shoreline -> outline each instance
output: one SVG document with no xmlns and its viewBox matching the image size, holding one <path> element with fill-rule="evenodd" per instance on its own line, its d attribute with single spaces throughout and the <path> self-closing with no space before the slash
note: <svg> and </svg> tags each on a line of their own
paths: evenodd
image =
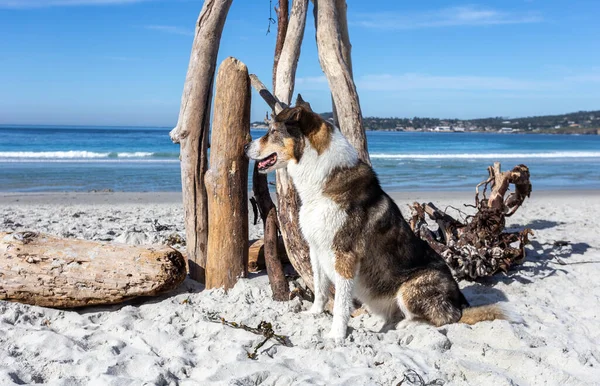
<svg viewBox="0 0 600 386">
<path fill-rule="evenodd" d="M 177 204 L 182 202 L 182 192 L 46 192 L 34 193 L 0 192 L 0 205 L 8 205 L 12 204 L 23 205 L 97 205 L 144 204 Z M 386 191 L 395 201 L 426 200 L 433 201 L 454 200 L 463 200 L 467 203 L 473 201 L 475 193 L 474 189 L 470 191 L 394 191 L 390 190 Z M 534 190 L 530 199 L 543 198 L 573 198 L 577 197 L 586 198 L 600 198 L 600 189 L 566 189 L 564 190 Z M 253 193 L 249 192 L 249 198 Z"/>
</svg>

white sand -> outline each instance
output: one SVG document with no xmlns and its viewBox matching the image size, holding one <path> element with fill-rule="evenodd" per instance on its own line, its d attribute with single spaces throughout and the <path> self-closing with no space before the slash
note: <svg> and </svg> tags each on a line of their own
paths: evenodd
<svg viewBox="0 0 600 386">
<path fill-rule="evenodd" d="M 308 302 L 273 303 L 265 274 L 242 280 L 228 295 L 219 290 L 206 291 L 189 279 L 177 292 L 155 299 L 133 302 L 124 306 L 98 307 L 74 311 L 62 311 L 0 301 L 0 385 L 27 384 L 72 385 L 182 385 L 186 384 L 263 385 L 316 384 L 329 385 L 396 385 L 410 368 L 422 375 L 426 382 L 439 378 L 447 385 L 569 385 L 600 384 L 600 245 L 600 192 L 535 193 L 508 223 L 512 228 L 527 225 L 535 230 L 527 261 L 505 276 L 500 275 L 481 283 L 461 282 L 461 286 L 472 305 L 504 301 L 525 320 L 525 324 L 512 324 L 505 321 L 483 322 L 473 326 L 455 324 L 439 328 L 413 324 L 402 330 L 378 333 L 381 321 L 367 314 L 350 320 L 351 331 L 343 346 L 336 347 L 323 338 L 330 325 L 331 315 L 312 316 L 300 312 L 309 306 Z M 0 196 L 0 230 L 34 230 L 69 237 L 137 243 L 163 242 L 173 232 L 183 235 L 182 211 L 177 194 L 56 194 L 19 196 L 4 194 Z M 246 352 L 261 339 L 256 335 L 208 321 L 211 314 L 255 326 L 262 320 L 272 321 L 276 332 L 290 336 L 293 348 L 267 342 L 257 360 L 248 359 Z M 395 195 L 406 216 L 405 204 L 414 201 L 434 201 L 440 208 L 472 201 L 471 194 L 405 193 Z M 569 240 L 569 247 L 553 248 L 556 240 Z M 170 228 L 156 232 L 154 221 Z M 250 228 L 253 237 L 261 233 L 259 226 Z"/>
</svg>

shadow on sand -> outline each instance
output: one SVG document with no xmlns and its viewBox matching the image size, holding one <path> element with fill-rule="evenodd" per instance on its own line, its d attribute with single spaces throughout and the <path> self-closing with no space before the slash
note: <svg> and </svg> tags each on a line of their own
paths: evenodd
<svg viewBox="0 0 600 386">
<path fill-rule="evenodd" d="M 535 240 L 531 240 L 527 248 L 526 260 L 523 264 L 512 266 L 510 270 L 507 274 L 499 274 L 480 280 L 481 283 L 487 285 L 493 285 L 499 282 L 509 284 L 515 281 L 524 284 L 529 284 L 536 280 L 544 279 L 555 275 L 560 272 L 565 273 L 569 272 L 564 267 L 569 265 L 586 264 L 600 264 L 600 261 L 583 261 L 569 262 L 569 258 L 575 255 L 582 255 L 592 247 L 588 244 L 583 242 L 575 243 L 559 240 L 552 242 L 541 243 Z M 566 224 L 565 222 L 536 219 L 524 225 L 515 224 L 509 227 L 507 231 L 518 231 L 528 228 L 535 231 L 549 229 Z"/>
</svg>

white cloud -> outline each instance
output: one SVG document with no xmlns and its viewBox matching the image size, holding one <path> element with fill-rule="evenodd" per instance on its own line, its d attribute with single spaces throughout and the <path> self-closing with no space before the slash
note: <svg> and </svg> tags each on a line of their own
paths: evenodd
<svg viewBox="0 0 600 386">
<path fill-rule="evenodd" d="M 327 78 L 323 75 L 319 76 L 297 77 L 295 81 L 295 86 L 303 90 L 315 90 L 328 89 L 328 85 Z"/>
<path fill-rule="evenodd" d="M 358 76 L 354 79 L 360 91 L 382 91 L 449 90 L 458 91 L 462 90 L 475 91 L 479 90 L 484 91 L 490 90 L 501 91 L 548 90 L 557 86 L 556 82 L 548 82 L 517 79 L 508 77 L 460 75 L 456 76 L 436 75 L 413 73 L 406 73 L 402 74 L 370 74 Z M 297 78 L 296 85 L 300 90 L 325 90 L 329 88 L 325 76 Z"/>
<path fill-rule="evenodd" d="M 100 5 L 110 5 L 127 4 L 144 2 L 150 0 L 0 0 L 0 8 L 36 8 L 43 7 L 66 6 Z"/>
<path fill-rule="evenodd" d="M 194 31 L 183 28 L 174 26 L 160 25 L 148 25 L 143 28 L 145 28 L 151 30 L 153 30 L 167 33 L 174 34 L 189 36 L 194 36 Z"/>
<path fill-rule="evenodd" d="M 454 7 L 422 12 L 385 12 L 367 13 L 351 15 L 352 24 L 368 28 L 388 30 L 394 30 L 445 27 L 462 26 L 481 26 L 515 24 L 532 23 L 537 23 L 543 21 L 542 16 L 534 12 L 519 13 L 515 12 L 510 12 L 472 6 L 463 6 L 461 7 Z"/>
<path fill-rule="evenodd" d="M 382 74 L 361 76 L 357 80 L 357 85 L 361 90 L 380 91 L 428 90 L 500 90 L 504 91 L 513 90 L 535 90 L 552 88 L 553 84 L 550 82 L 544 82 L 516 79 L 507 77 L 485 76 L 471 76 L 467 75 L 451 76 L 446 76 L 412 73 L 407 73 L 399 75 Z"/>
<path fill-rule="evenodd" d="M 565 80 L 574 82 L 583 83 L 596 83 L 600 82 L 600 69 L 593 69 L 592 71 L 584 72 L 586 71 L 581 72 L 565 77 Z"/>
</svg>

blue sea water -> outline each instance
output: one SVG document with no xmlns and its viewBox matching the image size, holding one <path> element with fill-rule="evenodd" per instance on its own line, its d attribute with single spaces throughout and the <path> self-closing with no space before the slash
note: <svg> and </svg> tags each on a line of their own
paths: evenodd
<svg viewBox="0 0 600 386">
<path fill-rule="evenodd" d="M 530 168 L 534 189 L 546 190 L 559 189 L 600 189 L 600 136 L 548 135 L 516 135 L 473 133 L 430 133 L 368 132 L 367 136 L 372 163 L 384 187 L 390 191 L 411 190 L 473 190 L 476 184 L 487 177 L 486 167 L 499 160 L 505 171 L 523 162 Z M 170 128 L 140 127 L 32 126 L 16 126 L 0 125 L 0 191 L 8 192 L 82 191 L 111 189 L 115 191 L 180 191 L 179 146 L 171 142 L 168 135 Z M 252 131 L 253 138 L 262 135 L 263 131 Z"/>
</svg>

